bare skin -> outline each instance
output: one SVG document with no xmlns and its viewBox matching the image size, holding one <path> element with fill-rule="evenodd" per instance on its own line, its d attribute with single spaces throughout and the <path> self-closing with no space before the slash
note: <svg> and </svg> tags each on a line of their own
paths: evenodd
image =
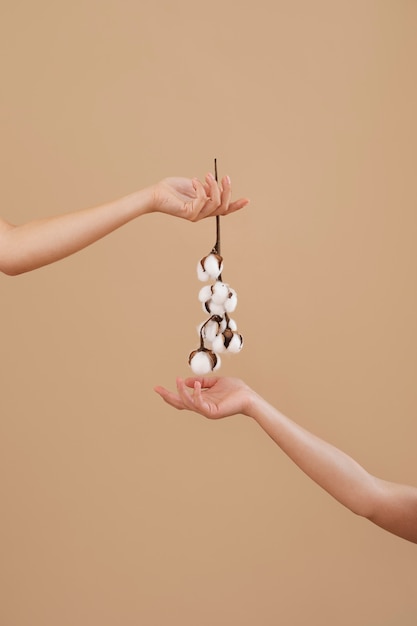
<svg viewBox="0 0 417 626">
<path fill-rule="evenodd" d="M 342 451 L 306 430 L 278 411 L 242 381 L 236 378 L 206 377 L 192 377 L 185 380 L 178 378 L 176 393 L 159 386 L 154 389 L 168 404 L 180 410 L 191 410 L 210 419 L 218 419 L 237 414 L 242 414 L 254 419 L 292 461 L 308 476 L 338 501 L 356 514 L 366 518 L 387 531 L 417 544 L 417 487 L 394 483 L 377 478 L 369 473 L 353 459 Z"/>
<path fill-rule="evenodd" d="M 210 216 L 225 215 L 235 212 L 248 204 L 248 200 L 243 198 L 231 202 L 231 185 L 229 177 L 224 177 L 219 185 L 211 174 L 207 174 L 204 182 L 194 179 L 177 177 L 165 179 L 154 185 L 106 204 L 44 219 L 35 220 L 16 226 L 0 218 L 0 271 L 11 276 L 30 271 L 60 260 L 92 244 L 132 220 L 144 215 L 157 212 L 195 222 Z"/>
</svg>

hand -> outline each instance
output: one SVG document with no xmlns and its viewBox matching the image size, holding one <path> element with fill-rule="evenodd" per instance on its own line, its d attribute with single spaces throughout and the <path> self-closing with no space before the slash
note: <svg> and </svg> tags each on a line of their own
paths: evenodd
<svg viewBox="0 0 417 626">
<path fill-rule="evenodd" d="M 231 213 L 244 207 L 250 201 L 242 198 L 231 203 L 231 185 L 229 177 L 223 177 L 220 187 L 211 173 L 207 174 L 204 184 L 197 179 L 181 178 L 167 178 L 156 184 L 153 188 L 153 197 L 152 210 L 179 217 L 195 222 L 209 216 L 223 215 Z"/>
<path fill-rule="evenodd" d="M 238 378 L 206 377 L 192 377 L 185 380 L 177 378 L 177 393 L 171 392 L 163 387 L 155 387 L 155 391 L 170 405 L 180 410 L 186 409 L 194 411 L 210 419 L 218 419 L 237 414 L 248 414 L 251 397 L 254 391 Z"/>
</svg>

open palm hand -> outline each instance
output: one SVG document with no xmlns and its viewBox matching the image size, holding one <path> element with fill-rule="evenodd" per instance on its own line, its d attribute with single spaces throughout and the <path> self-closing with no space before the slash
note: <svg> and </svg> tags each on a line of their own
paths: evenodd
<svg viewBox="0 0 417 626">
<path fill-rule="evenodd" d="M 237 378 L 217 377 L 192 377 L 185 380 L 177 378 L 177 394 L 159 386 L 154 389 L 169 405 L 180 410 L 191 410 L 211 419 L 218 419 L 241 413 L 246 414 L 252 391 L 244 382 Z"/>
</svg>

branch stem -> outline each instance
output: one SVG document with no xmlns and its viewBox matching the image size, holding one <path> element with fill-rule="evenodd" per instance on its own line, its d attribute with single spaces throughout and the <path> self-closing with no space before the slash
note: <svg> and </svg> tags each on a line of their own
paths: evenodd
<svg viewBox="0 0 417 626">
<path fill-rule="evenodd" d="M 214 246 L 212 251 L 220 256 L 221 256 L 221 242 L 220 221 L 220 217 L 218 214 L 216 217 L 216 241 L 215 246 Z M 216 182 L 218 182 L 217 160 L 215 157 L 214 162 L 214 174 Z M 222 281 L 222 277 L 220 273 L 218 280 Z"/>
</svg>

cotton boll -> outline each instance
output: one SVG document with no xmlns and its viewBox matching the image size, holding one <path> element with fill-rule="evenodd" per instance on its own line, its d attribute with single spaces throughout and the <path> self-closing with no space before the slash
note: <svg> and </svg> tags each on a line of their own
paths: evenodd
<svg viewBox="0 0 417 626">
<path fill-rule="evenodd" d="M 228 324 L 228 323 L 224 317 L 222 317 L 220 322 L 219 323 L 219 332 L 222 332 L 227 328 Z"/>
<path fill-rule="evenodd" d="M 217 304 L 212 301 L 212 299 L 209 300 L 205 302 L 204 302 L 202 306 L 203 310 L 213 315 L 223 316 L 225 311 L 225 309 L 224 305 Z"/>
<path fill-rule="evenodd" d="M 228 326 L 223 332 L 218 334 L 214 339 L 212 343 L 212 349 L 217 355 L 217 353 L 221 354 L 225 352 L 236 353 L 240 351 L 243 345 L 243 337 L 238 333 L 231 330 Z"/>
<path fill-rule="evenodd" d="M 227 350 L 232 339 L 234 334 L 232 330 L 227 326 L 224 331 L 216 337 L 213 343 L 213 351 L 221 353 L 227 351 Z"/>
<path fill-rule="evenodd" d="M 215 371 L 219 369 L 221 365 L 221 357 L 216 354 L 217 361 L 216 362 L 215 366 L 213 367 L 213 371 Z"/>
<path fill-rule="evenodd" d="M 226 320 L 222 316 L 218 315 L 212 315 L 209 319 L 202 322 L 197 326 L 197 333 L 204 338 L 211 340 L 220 332 L 221 332 L 226 328 L 227 324 Z"/>
<path fill-rule="evenodd" d="M 210 277 L 209 276 L 202 265 L 201 261 L 200 260 L 197 266 L 197 275 L 199 280 L 203 282 L 208 281 Z"/>
<path fill-rule="evenodd" d="M 216 281 L 211 288 L 212 296 L 212 301 L 217 304 L 224 304 L 228 296 L 230 289 L 228 285 L 220 281 Z"/>
<path fill-rule="evenodd" d="M 235 309 L 237 305 L 237 296 L 236 292 L 232 289 L 230 289 L 227 300 L 226 300 L 224 304 L 224 308 L 227 313 L 233 312 Z"/>
<path fill-rule="evenodd" d="M 211 253 L 202 260 L 201 264 L 210 279 L 216 280 L 221 273 L 223 268 L 223 260 L 221 256 L 215 253 Z"/>
<path fill-rule="evenodd" d="M 198 333 L 200 337 L 203 341 L 205 347 L 211 350 L 212 342 L 218 331 L 218 325 L 214 322 L 204 322 L 198 326 Z"/>
<path fill-rule="evenodd" d="M 229 319 L 227 325 L 232 331 L 236 331 L 237 329 L 237 325 L 234 319 L 230 318 Z"/>
<path fill-rule="evenodd" d="M 202 328 L 202 335 L 203 339 L 209 342 L 213 342 L 220 330 L 220 326 L 219 322 L 215 319 L 211 319 L 204 324 L 204 328 Z"/>
<path fill-rule="evenodd" d="M 224 338 L 223 334 L 218 334 L 214 339 L 212 343 L 212 349 L 216 354 L 220 354 L 225 352 L 226 350 L 224 343 Z"/>
<path fill-rule="evenodd" d="M 212 294 L 212 289 L 210 285 L 206 285 L 200 289 L 198 296 L 198 299 L 203 303 L 210 299 Z"/>
<path fill-rule="evenodd" d="M 243 345 L 243 336 L 235 332 L 228 346 L 227 351 L 231 353 L 237 353 L 242 349 Z"/>
<path fill-rule="evenodd" d="M 197 375 L 202 376 L 211 372 L 217 364 L 218 359 L 215 353 L 209 350 L 205 349 L 200 349 L 192 352 L 189 357 L 189 363 L 193 372 Z"/>
<path fill-rule="evenodd" d="M 212 370 L 212 363 L 206 353 L 202 352 L 198 352 L 190 361 L 190 365 L 193 372 L 197 375 L 204 375 L 208 373 Z"/>
</svg>

